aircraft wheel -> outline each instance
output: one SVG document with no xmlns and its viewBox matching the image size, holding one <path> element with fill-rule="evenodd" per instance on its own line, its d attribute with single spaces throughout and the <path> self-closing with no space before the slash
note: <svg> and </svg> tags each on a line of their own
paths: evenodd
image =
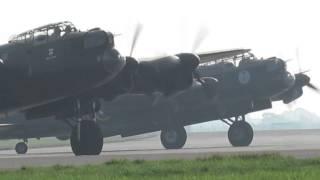
<svg viewBox="0 0 320 180">
<path fill-rule="evenodd" d="M 167 149 L 181 149 L 184 145 L 186 141 L 187 137 L 187 135 L 186 131 L 184 127 L 179 127 L 177 128 L 172 128 L 166 129 L 161 131 L 161 135 L 160 136 L 162 145 Z"/>
<path fill-rule="evenodd" d="M 82 120 L 80 124 L 80 139 L 79 141 L 78 127 L 76 126 L 73 128 L 70 139 L 70 142 L 73 153 L 78 156 L 79 155 L 98 155 L 101 153 L 103 145 L 103 136 L 101 132 L 101 130 L 99 126 L 96 122 L 88 120 Z"/>
<path fill-rule="evenodd" d="M 24 142 L 20 142 L 16 144 L 15 149 L 16 153 L 19 154 L 26 154 L 28 150 L 28 147 L 26 143 Z"/>
<path fill-rule="evenodd" d="M 232 145 L 233 146 L 237 147 L 242 146 L 249 146 L 251 143 L 253 139 L 253 130 L 250 124 L 245 121 L 235 121 L 230 127 L 228 131 L 228 137 L 229 141 Z"/>
</svg>

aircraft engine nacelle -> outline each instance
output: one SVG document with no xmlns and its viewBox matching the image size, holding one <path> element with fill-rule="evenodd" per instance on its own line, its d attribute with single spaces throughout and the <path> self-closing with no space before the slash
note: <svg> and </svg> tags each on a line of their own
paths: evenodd
<svg viewBox="0 0 320 180">
<path fill-rule="evenodd" d="M 141 94 L 151 94 L 156 91 L 163 93 L 166 95 L 170 95 L 174 93 L 185 89 L 191 86 L 193 82 L 193 74 L 195 70 L 199 63 L 199 57 L 193 54 L 189 53 L 183 53 L 176 56 L 168 56 L 149 61 L 138 62 L 138 61 L 131 57 L 126 57 L 126 65 L 118 75 L 109 83 L 95 90 L 94 94 L 105 99 L 106 101 L 110 101 L 119 95 L 126 93 Z"/>
<path fill-rule="evenodd" d="M 282 98 L 283 102 L 283 103 L 288 104 L 293 101 L 297 99 L 302 96 L 303 92 L 302 87 L 296 87 L 292 88 L 284 94 Z"/>
<path fill-rule="evenodd" d="M 277 96 L 276 98 L 277 100 L 281 100 L 284 102 L 282 103 L 288 104 L 297 99 L 303 95 L 303 89 L 301 89 L 305 86 L 312 86 L 310 83 L 310 77 L 302 73 L 297 73 L 299 74 L 295 74 L 295 82 L 293 86 L 289 89 L 283 93 Z"/>
<path fill-rule="evenodd" d="M 198 56 L 190 53 L 182 53 L 175 56 L 169 56 L 150 61 L 146 61 L 140 62 L 135 77 L 136 81 L 134 91 L 138 92 L 149 93 L 156 91 L 162 92 L 166 95 L 170 95 L 174 93 L 185 89 L 191 86 L 193 81 L 193 73 L 200 61 Z"/>
<path fill-rule="evenodd" d="M 134 58 L 130 57 L 126 57 L 126 63 L 124 67 L 118 75 L 110 82 L 96 89 L 95 90 L 92 94 L 94 94 L 99 97 L 103 98 L 104 100 L 109 101 L 113 100 L 114 98 L 122 94 L 124 94 L 132 91 L 132 90 L 135 86 L 135 80 L 136 72 L 138 68 L 138 63 Z"/>
</svg>

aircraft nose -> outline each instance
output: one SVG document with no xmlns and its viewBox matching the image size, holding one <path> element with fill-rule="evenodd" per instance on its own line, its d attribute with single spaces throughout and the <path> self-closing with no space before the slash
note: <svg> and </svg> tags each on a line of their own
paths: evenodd
<svg viewBox="0 0 320 180">
<path fill-rule="evenodd" d="M 125 57 L 121 56 L 119 52 L 115 49 L 108 49 L 106 50 L 105 50 L 100 60 L 101 60 L 105 70 L 106 70 L 107 73 L 112 75 L 113 77 L 120 72 L 125 65 Z"/>
</svg>

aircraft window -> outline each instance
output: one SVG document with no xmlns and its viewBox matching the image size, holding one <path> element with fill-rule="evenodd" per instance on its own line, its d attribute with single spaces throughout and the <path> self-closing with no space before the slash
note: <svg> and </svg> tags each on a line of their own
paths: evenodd
<svg viewBox="0 0 320 180">
<path fill-rule="evenodd" d="M 45 41 L 47 37 L 46 35 L 39 35 L 35 37 L 35 40 L 38 41 Z"/>
<path fill-rule="evenodd" d="M 44 37 L 48 35 L 44 32 L 35 32 L 34 35 L 35 40 L 43 40 L 43 36 Z"/>
<path fill-rule="evenodd" d="M 53 29 L 52 37 L 57 38 L 61 37 L 61 31 L 60 26 L 59 28 L 58 26 Z"/>
<path fill-rule="evenodd" d="M 43 32 L 35 32 L 33 35 L 34 39 L 33 37 L 34 41 L 32 42 L 35 44 L 42 44 L 47 42 L 47 33 Z"/>
<path fill-rule="evenodd" d="M 9 43 L 19 42 L 24 43 L 22 42 L 27 42 L 28 40 L 33 41 L 43 42 L 49 40 L 53 38 L 58 38 L 72 32 L 76 32 L 78 31 L 71 22 L 65 21 L 64 22 L 60 22 L 43 26 L 24 32 L 18 35 L 16 35 L 9 39 Z"/>
<path fill-rule="evenodd" d="M 48 36 L 52 36 L 53 32 L 54 34 L 54 29 L 49 29 L 48 32 Z"/>
<path fill-rule="evenodd" d="M 70 25 L 67 25 L 64 31 L 65 31 L 66 34 L 69 33 L 73 32 L 72 31 L 72 29 Z"/>
</svg>

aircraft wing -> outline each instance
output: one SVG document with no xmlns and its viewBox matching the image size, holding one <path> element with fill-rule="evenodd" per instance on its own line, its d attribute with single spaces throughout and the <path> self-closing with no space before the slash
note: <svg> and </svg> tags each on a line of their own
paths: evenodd
<svg viewBox="0 0 320 180">
<path fill-rule="evenodd" d="M 201 53 L 196 54 L 200 57 L 200 63 L 204 63 L 212 61 L 215 61 L 228 58 L 232 58 L 232 57 L 246 53 L 251 51 L 251 49 L 232 49 L 228 50 L 225 50 L 213 51 Z"/>
</svg>

